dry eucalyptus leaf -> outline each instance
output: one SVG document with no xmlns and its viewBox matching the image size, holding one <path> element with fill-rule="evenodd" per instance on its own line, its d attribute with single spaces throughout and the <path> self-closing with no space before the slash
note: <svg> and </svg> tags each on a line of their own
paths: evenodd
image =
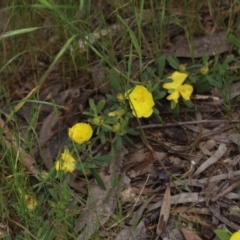
<svg viewBox="0 0 240 240">
<path fill-rule="evenodd" d="M 216 141 L 214 140 L 208 140 L 204 142 L 200 142 L 199 145 L 199 147 L 203 153 L 203 154 L 208 156 L 212 156 L 213 153 L 209 151 L 216 145 Z"/>
<path fill-rule="evenodd" d="M 229 140 L 239 146 L 240 142 L 240 134 L 236 133 L 232 133 L 234 134 L 230 134 L 228 137 Z"/>
<path fill-rule="evenodd" d="M 170 188 L 169 184 L 168 184 L 166 189 L 162 203 L 162 204 L 161 208 L 158 222 L 156 230 L 156 234 L 159 235 L 160 235 L 165 231 L 168 221 L 170 215 L 171 199 L 171 195 Z"/>
<path fill-rule="evenodd" d="M 193 58 L 191 57 L 198 58 L 207 55 L 211 56 L 217 54 L 223 53 L 228 51 L 232 48 L 231 44 L 227 42 L 226 37 L 226 32 L 221 32 L 219 33 L 215 33 L 210 35 L 206 35 L 202 37 L 196 37 L 192 39 L 192 44 L 190 49 L 189 43 L 187 39 L 184 39 L 179 41 L 169 49 L 164 49 L 163 53 L 166 55 L 169 55 L 177 57 L 186 57 Z M 193 50 L 192 52 L 191 50 L 192 48 Z"/>
<path fill-rule="evenodd" d="M 183 234 L 185 238 L 185 240 L 201 240 L 201 238 L 193 232 L 190 230 L 185 228 L 181 228 Z"/>
<path fill-rule="evenodd" d="M 139 239 L 146 239 L 146 231 L 144 221 L 139 221 L 145 209 L 155 196 L 152 196 L 152 197 L 145 201 L 145 203 L 134 213 L 132 218 L 129 223 L 129 224 L 133 226 L 133 227 L 128 226 L 124 226 L 124 227 L 120 232 L 115 239 L 116 240 L 120 240 L 125 239 L 123 240 L 134 239 L 132 240 Z M 138 222 L 140 222 L 139 223 L 136 230 L 135 227 Z M 141 227 L 142 229 L 139 228 Z"/>
<path fill-rule="evenodd" d="M 130 227 L 126 227 L 122 230 L 120 234 L 119 233 L 115 239 L 116 240 L 146 240 L 147 238 L 146 233 L 146 229 L 143 221 L 140 221 L 140 222 L 134 230 Z"/>
<path fill-rule="evenodd" d="M 171 197 L 171 205 L 176 205 L 182 203 L 196 203 L 205 202 L 206 200 L 206 198 L 202 196 L 201 195 L 200 193 L 196 192 L 190 192 L 188 193 L 182 193 L 172 196 Z M 149 206 L 148 211 L 151 211 L 162 206 L 162 201 L 160 201 L 156 203 Z"/>
<path fill-rule="evenodd" d="M 224 154 L 227 150 L 226 144 L 225 143 L 221 143 L 218 148 L 213 155 L 204 162 L 196 171 L 193 175 L 193 176 L 197 176 L 198 175 L 202 172 L 207 168 L 219 160 Z"/>
<path fill-rule="evenodd" d="M 58 120 L 61 115 L 61 113 L 56 113 L 56 111 L 52 111 L 45 119 L 42 126 L 39 136 L 39 142 L 42 147 L 49 139 L 50 139 L 52 134 L 52 130 L 58 121 Z"/>
<path fill-rule="evenodd" d="M 162 152 L 154 151 L 153 155 L 154 159 L 160 162 L 164 160 L 168 155 L 167 152 Z"/>
</svg>

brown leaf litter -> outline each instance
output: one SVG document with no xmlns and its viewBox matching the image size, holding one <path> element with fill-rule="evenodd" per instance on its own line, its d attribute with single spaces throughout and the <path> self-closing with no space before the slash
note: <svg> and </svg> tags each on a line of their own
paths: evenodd
<svg viewBox="0 0 240 240">
<path fill-rule="evenodd" d="M 137 127 L 145 130 L 147 142 L 139 143 L 139 139 L 134 139 L 140 149 L 134 149 L 128 146 L 121 153 L 116 150 L 115 161 L 111 163 L 108 173 L 105 169 L 100 172 L 108 190 L 104 191 L 95 183 L 91 183 L 91 191 L 87 197 L 86 204 L 80 203 L 80 212 L 76 224 L 79 239 L 91 239 L 98 230 L 105 239 L 143 239 L 154 239 L 161 236 L 165 239 L 198 239 L 197 232 L 207 239 L 212 238 L 214 229 L 223 223 L 234 231 L 239 229 L 240 216 L 238 207 L 240 196 L 238 190 L 240 174 L 239 136 L 239 82 L 231 85 L 230 100 L 234 100 L 233 106 L 235 110 L 228 119 L 223 117 L 226 113 L 222 95 L 216 89 L 212 89 L 211 95 L 193 96 L 196 108 L 192 109 L 181 106 L 181 115 L 179 120 L 173 119 L 168 104 L 158 107 L 166 124 L 159 124 L 151 121 L 146 125 Z M 25 67 L 21 73 L 12 76 L 18 80 L 9 89 L 12 100 L 28 99 L 35 93 L 39 93 L 39 103 L 22 102 L 11 117 L 19 125 L 19 136 L 26 130 L 32 117 L 31 109 L 39 108 L 38 120 L 34 126 L 40 141 L 35 143 L 32 156 L 15 139 L 11 130 L 1 118 L 0 126 L 4 133 L 2 140 L 7 147 L 14 147 L 19 158 L 29 174 L 36 175 L 41 172 L 36 166 L 43 163 L 45 169 L 50 170 L 57 156 L 67 140 L 67 127 L 83 118 L 82 113 L 89 97 L 108 92 L 110 88 L 106 81 L 109 71 L 105 65 L 92 57 L 92 62 L 76 72 L 63 62 L 58 63 L 43 82 L 37 82 L 48 67 L 46 56 L 40 56 L 33 70 L 27 55 L 23 60 Z M 219 16 L 226 16 L 228 11 L 217 5 L 212 16 L 203 3 L 198 12 L 194 5 L 189 16 L 178 6 L 173 7 L 167 11 L 177 16 L 162 24 L 168 28 L 168 36 L 165 37 L 164 54 L 179 57 L 201 57 L 206 54 L 211 55 L 232 51 L 232 45 L 226 41 L 226 30 L 217 26 Z M 99 20 L 99 8 L 104 8 L 106 12 L 114 6 L 109 2 L 95 0 L 93 3 L 91 25 L 92 32 L 84 33 L 79 41 L 78 51 L 83 55 L 87 50 L 86 41 L 99 45 L 103 36 L 112 43 L 117 56 L 129 55 L 128 48 L 123 52 L 123 44 L 118 35 L 123 31 L 123 25 L 115 22 L 118 16 L 115 11 L 107 16 L 111 23 L 101 28 Z M 153 12 L 147 9 L 143 10 L 142 26 L 147 38 L 142 40 L 143 54 L 146 58 L 139 67 L 139 59 L 133 59 L 133 70 L 130 74 L 130 79 L 135 83 L 144 68 L 153 66 L 154 58 L 151 46 L 153 40 L 147 37 L 149 27 L 159 13 L 157 9 Z M 71 176 L 70 185 L 77 194 L 87 194 L 87 186 L 80 173 L 76 172 Z M 58 51 L 56 42 L 60 39 L 55 32 L 48 31 L 46 39 L 41 35 L 43 51 L 47 45 L 54 53 Z M 189 22 L 185 28 L 194 29 L 194 24 L 198 19 L 204 28 L 197 28 L 192 41 L 192 49 L 190 49 L 188 41 L 183 37 L 184 31 L 180 25 Z M 133 11 L 126 3 L 124 22 L 132 28 L 137 27 Z M 50 18 L 46 18 L 43 23 L 44 28 L 40 35 L 45 34 L 52 24 Z M 0 104 L 7 117 L 17 105 L 7 106 Z M 124 75 L 128 73 L 120 60 L 115 70 Z M 115 215 L 118 201 L 122 203 L 122 220 Z M 6 40 L 7 57 L 11 55 L 12 49 L 11 42 Z M 4 31 L 12 27 L 1 14 L 5 23 L 0 28 Z M 239 13 L 239 8 L 234 8 L 233 14 Z M 195 21 L 186 21 L 185 17 L 190 17 Z M 62 74 L 73 81 L 64 80 Z M 156 39 L 161 38 L 157 34 Z M 213 21 L 212 25 L 207 23 Z"/>
</svg>

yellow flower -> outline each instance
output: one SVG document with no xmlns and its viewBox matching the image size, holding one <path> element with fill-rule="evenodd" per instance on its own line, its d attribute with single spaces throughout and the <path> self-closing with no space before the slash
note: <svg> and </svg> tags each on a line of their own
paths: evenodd
<svg viewBox="0 0 240 240">
<path fill-rule="evenodd" d="M 37 202 L 35 198 L 34 198 L 29 195 L 25 195 L 25 198 L 26 206 L 29 211 L 33 211 L 36 207 L 37 206 Z"/>
<path fill-rule="evenodd" d="M 68 133 L 69 137 L 75 142 L 79 144 L 81 144 L 89 140 L 92 136 L 93 132 L 92 128 L 89 124 L 85 123 L 77 123 L 71 128 L 69 128 Z"/>
<path fill-rule="evenodd" d="M 188 76 L 188 74 L 187 73 L 183 73 L 176 71 L 168 78 L 169 78 L 173 80 L 172 82 L 163 84 L 163 88 L 168 89 L 168 93 L 170 93 L 170 94 L 167 98 L 168 100 L 172 100 L 176 103 L 178 103 L 178 98 L 179 100 L 180 95 L 186 100 L 190 100 L 190 97 L 193 91 L 193 89 L 192 85 L 186 84 L 182 85 L 185 80 Z"/>
<path fill-rule="evenodd" d="M 128 96 L 128 97 L 130 101 L 130 106 L 133 111 L 132 110 L 133 115 L 137 117 L 138 118 L 144 117 L 147 118 L 151 116 L 153 112 L 153 109 L 152 109 L 155 104 L 153 100 L 152 93 L 151 93 L 143 86 L 138 85 L 133 88 L 135 89 L 129 91 L 130 93 Z"/>
<path fill-rule="evenodd" d="M 231 240 L 240 240 L 240 230 L 236 231 L 238 232 L 233 233 L 230 239 Z"/>
<path fill-rule="evenodd" d="M 76 166 L 76 161 L 69 152 L 70 151 L 66 150 L 61 154 L 60 160 L 57 160 L 55 164 L 55 167 L 57 171 L 62 170 L 66 172 L 73 172 Z"/>
</svg>

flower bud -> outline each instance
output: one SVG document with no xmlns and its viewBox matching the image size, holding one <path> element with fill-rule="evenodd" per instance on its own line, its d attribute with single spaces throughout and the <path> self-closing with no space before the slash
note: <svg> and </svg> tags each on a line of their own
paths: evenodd
<svg viewBox="0 0 240 240">
<path fill-rule="evenodd" d="M 186 65 L 184 64 L 180 64 L 179 67 L 179 71 L 181 72 L 185 72 L 186 70 Z"/>
<path fill-rule="evenodd" d="M 209 71 L 209 68 L 206 66 L 204 66 L 200 68 L 200 73 L 203 75 L 207 75 Z"/>
<path fill-rule="evenodd" d="M 118 133 L 119 133 L 121 129 L 121 125 L 122 124 L 118 123 L 114 125 L 113 124 L 112 130 L 113 132 Z"/>
<path fill-rule="evenodd" d="M 118 98 L 116 99 L 120 102 L 123 102 L 124 100 L 124 95 L 122 93 L 118 93 L 116 97 Z"/>
<path fill-rule="evenodd" d="M 218 72 L 222 75 L 225 75 L 226 74 L 226 70 L 224 69 L 222 69 Z"/>
<path fill-rule="evenodd" d="M 125 110 L 123 109 L 119 109 L 112 112 L 109 112 L 108 115 L 110 117 L 116 117 L 118 119 L 122 117 L 125 113 Z"/>
<path fill-rule="evenodd" d="M 104 117 L 99 116 L 97 117 L 96 117 L 92 119 L 91 118 L 91 122 L 94 126 L 95 125 L 99 126 L 102 125 L 104 119 L 102 118 Z"/>
</svg>

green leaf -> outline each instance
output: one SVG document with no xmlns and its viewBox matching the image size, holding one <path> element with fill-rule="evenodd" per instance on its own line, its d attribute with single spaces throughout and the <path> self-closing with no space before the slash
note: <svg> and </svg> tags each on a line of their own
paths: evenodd
<svg viewBox="0 0 240 240">
<path fill-rule="evenodd" d="M 93 99 L 89 99 L 89 104 L 91 109 L 94 113 L 94 115 L 97 115 L 97 111 L 96 106 Z"/>
<path fill-rule="evenodd" d="M 119 118 L 121 119 L 119 121 L 123 129 L 127 124 L 127 121 L 123 118 Z"/>
<path fill-rule="evenodd" d="M 98 126 L 96 130 L 96 135 L 99 135 L 100 129 L 101 131 L 101 126 Z"/>
<path fill-rule="evenodd" d="M 109 161 L 113 160 L 113 156 L 111 155 L 100 155 L 99 156 L 95 156 L 91 159 L 95 160 L 104 161 Z"/>
<path fill-rule="evenodd" d="M 209 83 L 213 86 L 218 88 L 222 88 L 223 84 L 222 85 L 222 81 L 218 76 L 218 79 L 214 79 L 212 76 L 206 75 L 206 77 Z"/>
<path fill-rule="evenodd" d="M 118 99 L 114 96 L 110 94 L 106 94 L 106 97 L 110 100 L 114 102 L 118 101 L 116 100 Z M 117 91 L 117 90 L 116 89 L 116 91 Z"/>
<path fill-rule="evenodd" d="M 166 59 L 170 66 L 175 69 L 178 70 L 179 68 L 180 63 L 179 62 L 177 58 L 174 58 L 170 56 L 169 55 Z"/>
<path fill-rule="evenodd" d="M 93 117 L 95 116 L 91 113 L 87 111 L 84 111 L 83 114 L 89 116 Z"/>
<path fill-rule="evenodd" d="M 104 126 L 106 124 L 116 124 L 118 121 L 116 117 L 111 117 L 107 118 L 104 122 Z M 110 127 L 109 130 L 112 130 Z"/>
<path fill-rule="evenodd" d="M 128 134 L 135 136 L 139 135 L 139 132 L 136 131 L 132 129 L 128 129 L 126 130 Z"/>
<path fill-rule="evenodd" d="M 53 188 L 48 188 L 48 191 L 51 196 L 54 200 L 54 201 L 58 202 L 59 200 L 55 190 L 51 189 Z"/>
<path fill-rule="evenodd" d="M 238 48 L 240 48 L 240 43 L 239 39 L 232 34 L 233 33 L 228 33 L 227 37 L 227 41 L 232 44 Z"/>
<path fill-rule="evenodd" d="M 112 127 L 111 126 L 106 124 L 102 124 L 102 129 L 107 132 L 110 131 L 112 131 Z"/>
<path fill-rule="evenodd" d="M 112 70 L 109 75 L 108 80 L 111 87 L 117 92 L 122 92 L 122 88 L 120 82 L 121 84 L 120 74 L 114 70 Z"/>
<path fill-rule="evenodd" d="M 175 103 L 174 101 L 171 101 L 171 108 L 173 103 L 174 107 L 173 109 L 172 107 L 172 112 L 174 117 L 177 118 L 179 118 L 179 103 Z"/>
<path fill-rule="evenodd" d="M 128 143 L 134 147 L 138 149 L 139 149 L 141 148 L 137 146 L 137 145 L 133 143 L 131 139 L 125 135 L 124 137 L 123 135 L 123 139 Z"/>
<path fill-rule="evenodd" d="M 235 56 L 233 54 L 229 54 L 231 55 L 228 55 L 225 61 L 223 62 L 227 64 L 228 64 L 234 61 L 235 60 Z"/>
<path fill-rule="evenodd" d="M 174 109 L 178 103 L 176 103 L 173 101 L 169 102 L 171 103 L 171 109 Z"/>
<path fill-rule="evenodd" d="M 164 78 L 160 81 L 163 83 L 170 83 L 174 81 L 170 78 Z"/>
<path fill-rule="evenodd" d="M 161 55 L 163 56 L 161 56 L 158 58 L 157 59 L 157 73 L 159 78 L 160 78 L 164 75 L 163 74 L 165 67 L 165 63 L 166 61 L 165 56 Z"/>
<path fill-rule="evenodd" d="M 201 76 L 201 75 L 197 76 L 190 76 L 188 77 L 186 82 L 184 83 L 192 84 L 197 82 Z"/>
<path fill-rule="evenodd" d="M 49 220 L 46 220 L 43 225 L 42 224 L 40 229 L 39 227 L 39 229 L 36 236 L 38 240 L 39 239 L 46 239 L 51 240 L 56 239 L 56 238 L 59 234 L 60 233 L 56 230 L 53 230 L 52 226 L 51 228 L 51 224 Z M 46 234 L 47 232 L 47 236 L 46 238 Z M 30 237 L 29 239 L 31 239 Z"/>
<path fill-rule="evenodd" d="M 166 96 L 166 92 L 165 91 L 161 91 L 160 90 L 153 92 L 153 96 L 154 100 L 162 99 L 162 98 Z"/>
<path fill-rule="evenodd" d="M 211 86 L 206 77 L 203 78 L 198 81 L 195 89 L 198 94 L 204 93 L 205 92 L 209 90 Z"/>
<path fill-rule="evenodd" d="M 86 169 L 90 167 L 86 167 L 87 163 L 84 162 L 84 164 L 82 163 L 77 164 L 76 169 L 80 171 L 85 175 L 86 173 Z"/>
<path fill-rule="evenodd" d="M 160 123 L 165 124 L 165 123 L 162 119 L 160 115 L 158 110 L 156 108 L 152 109 L 154 110 L 154 115 Z"/>
<path fill-rule="evenodd" d="M 98 183 L 100 187 L 104 190 L 106 190 L 106 187 L 101 177 L 98 173 L 96 169 L 92 168 L 90 170 L 92 174 Z"/>
<path fill-rule="evenodd" d="M 156 114 L 160 114 L 159 110 L 158 109 L 154 107 L 153 110 L 154 113 Z"/>
<path fill-rule="evenodd" d="M 95 160 L 94 162 L 88 165 L 89 167 L 87 168 L 99 168 L 104 167 L 108 165 L 108 162 L 107 161 L 103 161 Z"/>
<path fill-rule="evenodd" d="M 156 77 L 155 72 L 155 70 L 153 68 L 149 67 L 148 68 L 147 66 L 146 71 L 149 77 L 154 78 Z"/>
<path fill-rule="evenodd" d="M 0 73 L 11 63 L 17 58 L 22 55 L 26 53 L 28 51 L 24 51 L 24 52 L 19 53 L 13 57 L 9 60 L 8 61 L 8 62 L 3 65 L 0 70 Z"/>
<path fill-rule="evenodd" d="M 223 230 L 218 229 L 214 230 L 215 234 L 221 239 L 219 240 L 229 240 L 231 236 L 228 232 L 227 232 Z"/>
<path fill-rule="evenodd" d="M 28 33 L 34 31 L 41 29 L 41 27 L 32 27 L 30 28 L 20 29 L 7 32 L 1 34 L 0 39 L 2 39 L 14 36 L 16 35 Z"/>
<path fill-rule="evenodd" d="M 183 100 L 185 104 L 188 108 L 192 108 L 193 106 L 193 102 L 192 104 L 191 100 Z"/>
<path fill-rule="evenodd" d="M 97 104 L 96 109 L 97 107 L 97 112 L 99 112 L 104 108 L 105 104 L 105 100 L 100 100 Z"/>
<path fill-rule="evenodd" d="M 142 50 L 140 46 L 137 38 L 134 32 L 133 31 L 125 21 L 125 20 L 118 15 L 119 20 L 120 20 L 127 29 L 129 33 L 131 40 L 135 48 L 136 49 L 139 56 L 140 58 L 142 54 Z"/>
<path fill-rule="evenodd" d="M 208 55 L 204 55 L 202 58 L 203 64 L 204 66 L 208 66 L 209 56 Z"/>
<path fill-rule="evenodd" d="M 106 143 L 106 137 L 104 132 L 102 131 L 101 130 L 100 137 L 101 143 L 104 144 Z"/>
<path fill-rule="evenodd" d="M 121 150 L 123 147 L 122 139 L 119 135 L 116 140 L 116 146 L 118 150 Z"/>
</svg>

